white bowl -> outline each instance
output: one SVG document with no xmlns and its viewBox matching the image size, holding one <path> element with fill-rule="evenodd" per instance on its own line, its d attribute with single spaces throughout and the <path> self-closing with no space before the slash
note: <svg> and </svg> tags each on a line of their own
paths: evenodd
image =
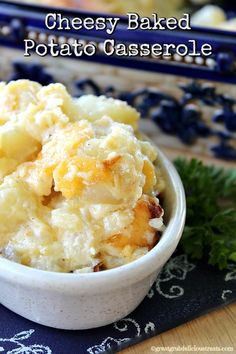
<svg viewBox="0 0 236 354">
<path fill-rule="evenodd" d="M 146 255 L 126 265 L 113 269 L 100 272 L 84 274 L 68 274 L 44 271 L 31 268 L 21 265 L 0 257 L 0 303 L 21 316 L 38 323 L 55 328 L 75 330 L 93 328 L 109 324 L 124 317 L 134 310 L 142 301 L 152 285 L 161 269 L 174 251 L 179 241 L 184 227 L 186 208 L 184 190 L 180 179 L 174 167 L 160 151 L 159 158 L 167 185 L 164 197 L 165 221 L 167 227 L 157 245 Z"/>
</svg>

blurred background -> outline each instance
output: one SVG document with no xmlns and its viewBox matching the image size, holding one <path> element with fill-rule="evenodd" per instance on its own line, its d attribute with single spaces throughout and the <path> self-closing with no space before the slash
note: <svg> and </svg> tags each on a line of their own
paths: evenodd
<svg viewBox="0 0 236 354">
<path fill-rule="evenodd" d="M 195 0 L 170 0 L 166 1 L 160 0 L 128 0 L 124 1 L 118 0 L 43 0 L 12 0 L 16 2 L 24 2 L 30 4 L 36 4 L 45 6 L 62 7 L 87 10 L 97 12 L 101 12 L 119 14 L 125 14 L 128 12 L 136 12 L 143 16 L 151 16 L 152 13 L 158 13 L 159 16 L 168 17 L 179 17 L 183 12 L 187 12 L 191 14 L 191 21 L 192 25 L 218 28 L 228 30 L 236 30 L 236 12 L 233 11 L 236 6 L 233 1 L 227 1 Z"/>
</svg>

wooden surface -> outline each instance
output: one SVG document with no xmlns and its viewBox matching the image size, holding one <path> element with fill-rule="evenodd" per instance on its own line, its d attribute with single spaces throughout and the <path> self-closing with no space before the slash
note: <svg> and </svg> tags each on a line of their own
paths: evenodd
<svg viewBox="0 0 236 354">
<path fill-rule="evenodd" d="M 164 348 L 181 346 L 203 347 L 233 347 L 233 351 L 227 351 L 230 353 L 236 353 L 236 303 L 234 303 L 225 307 L 198 318 L 185 324 L 168 331 L 144 341 L 121 352 L 123 354 L 145 354 L 158 352 L 151 349 L 153 347 L 166 347 Z M 208 353 L 204 350 L 202 351 L 195 351 L 195 353 Z M 184 353 L 191 353 L 189 350 L 181 352 Z M 173 351 L 173 353 L 181 353 L 180 351 Z M 218 353 L 215 351 L 209 351 L 209 353 Z M 162 349 L 159 353 L 165 353 Z M 221 353 L 227 353 L 224 349 Z"/>
<path fill-rule="evenodd" d="M 197 347 L 233 347 L 233 351 L 228 351 L 224 350 L 220 351 L 208 351 L 204 350 L 192 351 L 187 349 L 181 351 L 173 350 L 172 353 L 214 353 L 236 353 L 236 303 L 235 303 L 209 313 L 173 329 L 151 338 L 122 351 L 121 354 L 132 354 L 169 353 L 168 347 L 188 346 Z M 195 157 L 202 159 L 205 163 L 218 165 L 228 168 L 235 167 L 235 162 L 228 162 L 203 156 L 195 155 Z M 171 149 L 161 148 L 170 159 L 174 159 L 179 153 L 177 153 Z M 181 154 L 190 159 L 194 155 L 186 150 Z M 152 349 L 152 347 L 157 347 L 157 350 Z M 165 351 L 160 347 L 166 347 Z"/>
</svg>

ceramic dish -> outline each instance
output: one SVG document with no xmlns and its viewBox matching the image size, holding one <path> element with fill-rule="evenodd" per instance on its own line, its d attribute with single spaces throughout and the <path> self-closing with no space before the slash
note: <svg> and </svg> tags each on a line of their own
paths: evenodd
<svg viewBox="0 0 236 354">
<path fill-rule="evenodd" d="M 0 297 L 0 303 L 16 313 L 30 320 L 50 327 L 75 330 L 93 328 L 109 324 L 126 316 L 136 308 L 144 298 L 152 285 L 161 269 L 174 251 L 180 239 L 184 225 L 186 208 L 184 190 L 180 179 L 174 167 L 164 155 L 159 150 L 159 160 L 166 183 L 164 198 L 165 222 L 167 226 L 159 242 L 152 250 L 142 257 L 126 265 L 108 270 L 94 273 L 70 274 L 42 271 L 21 265 L 0 257 L 0 282 L 1 286 Z"/>
</svg>

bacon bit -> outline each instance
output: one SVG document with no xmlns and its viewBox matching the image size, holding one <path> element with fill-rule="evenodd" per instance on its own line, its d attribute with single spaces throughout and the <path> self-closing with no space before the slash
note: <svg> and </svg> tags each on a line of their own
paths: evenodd
<svg viewBox="0 0 236 354">
<path fill-rule="evenodd" d="M 121 156 L 117 155 L 119 156 L 114 156 L 113 158 L 107 159 L 102 162 L 105 168 L 110 168 L 121 159 Z"/>
<path fill-rule="evenodd" d="M 148 204 L 148 206 L 151 216 L 152 220 L 154 218 L 158 218 L 162 216 L 163 212 L 163 210 L 161 206 L 156 204 L 152 199 Z"/>
<path fill-rule="evenodd" d="M 95 272 L 98 272 L 106 269 L 105 268 L 105 267 L 103 263 L 102 262 L 98 263 L 95 267 L 94 265 L 93 271 Z"/>
</svg>

